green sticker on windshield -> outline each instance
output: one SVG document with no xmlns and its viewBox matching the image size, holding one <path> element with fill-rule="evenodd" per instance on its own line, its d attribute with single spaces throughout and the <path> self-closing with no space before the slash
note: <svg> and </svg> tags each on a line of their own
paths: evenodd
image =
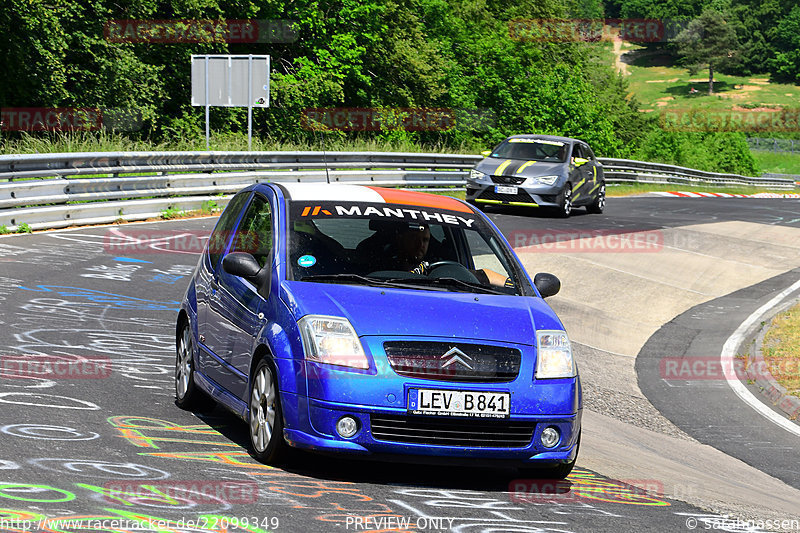
<svg viewBox="0 0 800 533">
<path fill-rule="evenodd" d="M 316 258 L 311 255 L 303 255 L 297 259 L 297 264 L 302 267 L 307 268 L 316 265 Z"/>
</svg>

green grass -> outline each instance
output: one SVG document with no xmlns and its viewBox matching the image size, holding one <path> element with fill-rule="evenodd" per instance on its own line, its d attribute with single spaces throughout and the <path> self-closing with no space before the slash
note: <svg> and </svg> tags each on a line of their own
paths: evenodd
<svg viewBox="0 0 800 533">
<path fill-rule="evenodd" d="M 61 153 L 129 151 L 206 151 L 205 137 L 191 138 L 175 138 L 167 142 L 155 143 L 148 141 L 130 139 L 120 134 L 85 132 L 73 132 L 56 134 L 22 134 L 17 138 L 0 138 L 0 154 Z M 420 145 L 404 140 L 380 140 L 326 135 L 320 137 L 313 142 L 301 141 L 280 141 L 269 138 L 253 137 L 252 151 L 360 151 L 399 152 L 413 152 L 477 154 L 489 147 L 481 145 L 463 145 L 454 147 L 438 144 Z M 246 134 L 212 134 L 210 149 L 217 151 L 248 151 Z"/>
<path fill-rule="evenodd" d="M 701 108 L 709 110 L 723 110 L 738 106 L 748 109 L 764 107 L 771 108 L 779 107 L 790 108 L 798 107 L 800 100 L 800 86 L 770 82 L 767 74 L 751 76 L 732 76 L 718 73 L 714 75 L 714 95 L 708 96 L 708 70 L 703 70 L 692 76 L 687 69 L 673 66 L 671 57 L 665 55 L 651 54 L 642 47 L 629 43 L 623 43 L 622 51 L 628 53 L 624 57 L 632 61 L 627 67 L 630 74 L 626 77 L 630 83 L 631 90 L 641 104 L 641 110 L 647 112 L 660 112 L 668 110 L 691 108 Z M 690 88 L 695 88 L 698 92 L 690 95 Z"/>
<path fill-rule="evenodd" d="M 762 172 L 800 175 L 800 153 L 789 153 L 762 151 L 758 151 L 752 150 L 751 152 Z"/>
<path fill-rule="evenodd" d="M 611 185 L 609 184 L 606 189 L 608 197 L 618 197 L 642 194 L 649 192 L 664 191 L 699 192 L 707 192 L 737 194 L 754 194 L 766 192 L 773 192 L 781 194 L 786 193 L 796 193 L 797 189 L 792 190 L 749 187 L 723 187 L 701 186 L 674 184 L 635 184 Z"/>
<path fill-rule="evenodd" d="M 800 305 L 796 306 L 772 319 L 769 329 L 763 339 L 762 354 L 772 376 L 793 395 L 800 396 L 800 356 Z"/>
</svg>

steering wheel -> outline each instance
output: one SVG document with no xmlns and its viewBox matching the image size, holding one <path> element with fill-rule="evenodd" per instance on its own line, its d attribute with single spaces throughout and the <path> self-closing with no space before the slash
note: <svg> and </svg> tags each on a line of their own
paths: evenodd
<svg viewBox="0 0 800 533">
<path fill-rule="evenodd" d="M 480 283 L 477 277 L 466 267 L 457 261 L 444 260 L 435 262 L 429 265 L 430 271 L 428 275 L 431 277 L 452 277 L 459 280 L 474 283 Z M 451 268 L 449 272 L 443 276 L 434 276 L 434 270 L 449 266 Z"/>
<path fill-rule="evenodd" d="M 460 263 L 456 261 L 444 260 L 440 261 L 438 261 L 433 263 L 429 265 L 429 269 L 433 269 L 441 266 L 448 265 L 454 265 L 459 267 L 466 268 Z"/>
</svg>

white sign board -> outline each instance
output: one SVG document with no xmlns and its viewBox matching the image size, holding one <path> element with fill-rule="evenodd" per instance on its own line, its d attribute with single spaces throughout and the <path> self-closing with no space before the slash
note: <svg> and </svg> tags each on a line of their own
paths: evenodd
<svg viewBox="0 0 800 533">
<path fill-rule="evenodd" d="M 191 55 L 192 96 L 191 105 L 196 106 L 235 107 L 269 107 L 270 93 L 270 55 Z"/>
</svg>

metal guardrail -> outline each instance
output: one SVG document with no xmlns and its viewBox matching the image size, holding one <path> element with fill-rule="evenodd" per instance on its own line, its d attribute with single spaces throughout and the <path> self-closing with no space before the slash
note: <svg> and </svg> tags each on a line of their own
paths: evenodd
<svg viewBox="0 0 800 533">
<path fill-rule="evenodd" d="M 478 155 L 358 152 L 112 152 L 98 153 L 0 155 L 0 225 L 14 232 L 23 222 L 33 229 L 52 228 L 157 217 L 166 210 L 195 210 L 212 201 L 222 208 L 233 193 L 250 184 L 264 181 L 281 182 L 330 182 L 412 187 L 463 187 L 470 170 L 482 157 Z M 608 183 L 632 182 L 717 185 L 749 185 L 792 188 L 796 185 L 791 179 L 747 177 L 729 174 L 718 174 L 675 166 L 628 160 L 601 158 Z"/>
<path fill-rule="evenodd" d="M 629 182 L 667 184 L 718 186 L 744 186 L 767 187 L 781 189 L 793 189 L 797 184 L 791 179 L 762 176 L 758 177 L 749 177 L 735 174 L 715 173 L 671 165 L 620 159 L 599 158 L 604 167 L 606 181 L 610 183 L 619 182 Z"/>
</svg>

